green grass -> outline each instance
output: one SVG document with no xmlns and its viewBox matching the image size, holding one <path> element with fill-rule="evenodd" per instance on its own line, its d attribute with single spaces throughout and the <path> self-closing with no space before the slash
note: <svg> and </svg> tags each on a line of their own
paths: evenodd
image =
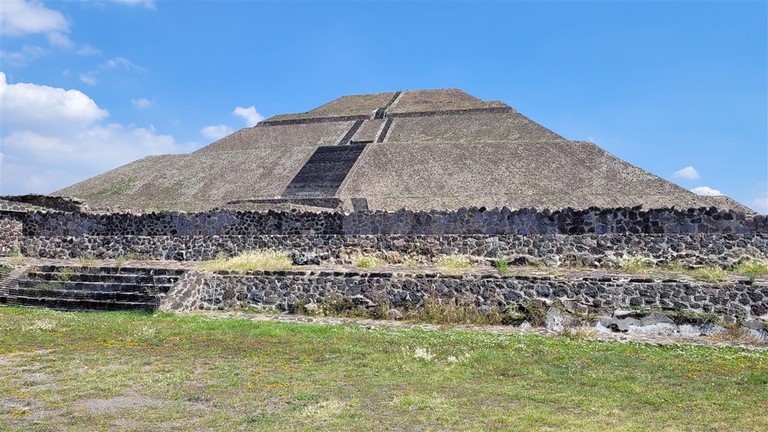
<svg viewBox="0 0 768 432">
<path fill-rule="evenodd" d="M 201 265 L 202 269 L 211 271 L 222 270 L 237 270 L 248 271 L 271 270 L 286 270 L 293 267 L 292 259 L 283 251 L 273 250 L 267 250 L 247 251 L 234 257 L 229 258 L 224 255 L 219 255 L 215 260 L 207 262 Z"/>
<path fill-rule="evenodd" d="M 506 259 L 502 258 L 500 258 L 493 261 L 493 267 L 495 267 L 499 273 L 499 274 L 504 275 L 508 274 L 510 272 L 510 268 L 508 263 Z"/>
<path fill-rule="evenodd" d="M 123 178 L 111 185 L 105 188 L 99 190 L 92 194 L 87 197 L 91 198 L 98 198 L 107 197 L 118 196 L 123 194 L 132 188 L 136 183 L 135 179 L 129 177 L 127 178 Z"/>
<path fill-rule="evenodd" d="M 750 281 L 754 281 L 757 277 L 768 276 L 768 261 L 762 260 L 747 260 L 739 263 L 729 270 L 735 273 L 746 275 Z"/>
<path fill-rule="evenodd" d="M 348 326 L 266 323 L 229 319 L 120 313 L 68 313 L 0 307 L 0 430 L 21 431 L 68 430 L 262 430 L 286 431 L 327 430 L 477 430 L 606 430 L 629 431 L 662 430 L 761 430 L 768 422 L 768 412 L 761 409 L 768 397 L 768 352 L 694 346 L 665 346 L 596 342 L 577 337 L 554 338 L 535 335 L 497 335 L 483 332 L 368 329 Z"/>
</svg>

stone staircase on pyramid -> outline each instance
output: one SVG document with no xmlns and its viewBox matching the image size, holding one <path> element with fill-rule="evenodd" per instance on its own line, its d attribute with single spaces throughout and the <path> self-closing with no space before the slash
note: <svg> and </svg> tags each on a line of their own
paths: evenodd
<svg viewBox="0 0 768 432">
<path fill-rule="evenodd" d="M 32 268 L 15 278 L 7 278 L 0 286 L 0 304 L 29 307 L 40 307 L 61 310 L 122 311 L 155 311 L 163 297 L 185 271 L 180 269 L 143 268 L 139 267 L 90 267 L 47 265 L 40 265 Z"/>
</svg>

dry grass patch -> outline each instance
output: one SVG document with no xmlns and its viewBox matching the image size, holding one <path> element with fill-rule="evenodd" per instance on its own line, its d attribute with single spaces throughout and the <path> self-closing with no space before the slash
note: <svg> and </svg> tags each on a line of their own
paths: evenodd
<svg viewBox="0 0 768 432">
<path fill-rule="evenodd" d="M 255 271 L 268 270 L 287 270 L 293 268 L 293 262 L 286 252 L 270 249 L 266 250 L 246 251 L 239 255 L 232 257 L 228 257 L 224 255 L 217 256 L 215 260 L 202 264 L 201 268 L 208 271 L 227 270 Z"/>
<path fill-rule="evenodd" d="M 441 271 L 452 274 L 457 274 L 465 272 L 472 268 L 472 259 L 467 255 L 440 255 L 435 260 L 435 266 Z"/>
<path fill-rule="evenodd" d="M 376 268 L 384 265 L 387 263 L 381 259 L 371 255 L 360 255 L 354 258 L 353 263 L 357 268 L 366 269 Z"/>
</svg>

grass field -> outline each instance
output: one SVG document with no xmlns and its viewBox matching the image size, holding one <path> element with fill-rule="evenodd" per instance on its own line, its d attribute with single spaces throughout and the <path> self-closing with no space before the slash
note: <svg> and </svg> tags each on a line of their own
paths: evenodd
<svg viewBox="0 0 768 432">
<path fill-rule="evenodd" d="M 425 431 L 462 430 L 713 430 L 765 430 L 768 418 L 768 352 L 697 346 L 658 346 L 587 341 L 577 338 L 495 334 L 468 331 L 372 330 L 357 327 L 268 323 L 187 316 L 116 313 L 68 313 L 0 307 L 0 430 L 362 430 Z"/>
</svg>

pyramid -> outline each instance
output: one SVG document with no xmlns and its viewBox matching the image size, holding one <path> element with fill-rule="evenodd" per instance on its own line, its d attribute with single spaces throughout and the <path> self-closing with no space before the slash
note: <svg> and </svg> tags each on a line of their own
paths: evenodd
<svg viewBox="0 0 768 432">
<path fill-rule="evenodd" d="M 294 206 L 320 209 L 423 210 L 435 209 L 450 210 L 471 206 L 548 209 L 602 207 L 686 208 L 711 206 L 751 213 L 749 209 L 726 197 L 706 197 L 697 195 L 622 160 L 588 142 L 569 140 L 539 125 L 502 102 L 481 100 L 455 88 L 344 96 L 307 112 L 274 116 L 253 127 L 242 129 L 190 154 L 149 156 L 57 191 L 54 195 L 80 198 L 92 208 L 195 211 L 214 208 L 275 209 Z"/>
</svg>

